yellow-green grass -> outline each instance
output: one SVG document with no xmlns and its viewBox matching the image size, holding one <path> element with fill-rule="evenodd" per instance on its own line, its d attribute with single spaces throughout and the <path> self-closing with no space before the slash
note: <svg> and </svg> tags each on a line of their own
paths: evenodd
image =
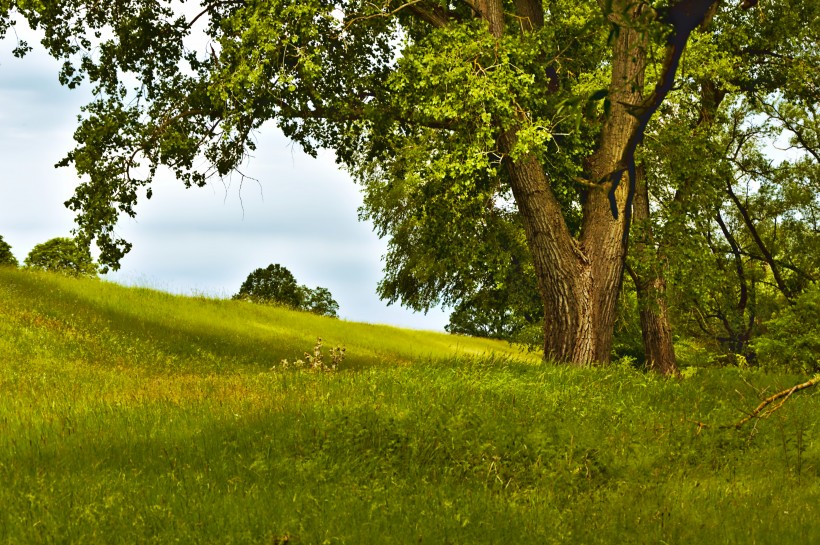
<svg viewBox="0 0 820 545">
<path fill-rule="evenodd" d="M 127 288 L 104 281 L 6 269 L 0 272 L 0 292 L 6 305 L 4 329 L 15 333 L 18 349 L 22 346 L 24 356 L 30 357 L 34 348 L 26 343 L 26 338 L 42 350 L 64 350 L 63 357 L 80 357 L 87 363 L 135 365 L 151 373 L 169 367 L 198 373 L 244 365 L 270 367 L 285 358 L 295 359 L 310 350 L 319 336 L 327 346 L 346 345 L 348 366 L 409 362 L 426 358 L 447 357 L 457 354 L 481 355 L 492 352 L 537 362 L 533 355 L 524 356 L 520 350 L 502 342 L 344 321 L 268 306 L 199 297 L 183 297 L 144 288 Z M 37 339 L 47 335 L 46 343 Z"/>
<path fill-rule="evenodd" d="M 177 296 L 97 282 L 0 268 L 0 543 L 693 543 L 820 543 L 817 424 L 820 400 L 812 391 L 789 401 L 771 417 L 738 431 L 697 425 L 732 422 L 757 403 L 759 394 L 792 384 L 802 377 L 731 370 L 703 370 L 683 380 L 667 380 L 625 368 L 577 369 L 546 364 L 504 343 L 347 322 L 244 303 Z M 282 358 L 294 359 L 311 350 L 318 335 L 329 345 L 345 344 L 348 358 L 337 373 L 273 369 Z"/>
</svg>

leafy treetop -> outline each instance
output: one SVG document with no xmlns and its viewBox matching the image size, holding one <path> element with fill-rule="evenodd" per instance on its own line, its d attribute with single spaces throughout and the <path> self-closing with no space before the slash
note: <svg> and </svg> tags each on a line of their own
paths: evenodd
<svg viewBox="0 0 820 545">
<path fill-rule="evenodd" d="M 64 273 L 73 276 L 93 276 L 97 274 L 98 269 L 87 247 L 83 247 L 71 238 L 57 237 L 35 246 L 25 259 L 25 265 L 30 268 Z"/>
<path fill-rule="evenodd" d="M 272 264 L 265 268 L 258 268 L 251 272 L 241 286 L 239 291 L 232 299 L 243 300 L 264 304 L 275 304 L 337 318 L 338 304 L 332 297 L 330 291 L 325 288 L 319 287 L 313 289 L 297 284 L 295 277 L 287 268 L 278 264 Z"/>
</svg>

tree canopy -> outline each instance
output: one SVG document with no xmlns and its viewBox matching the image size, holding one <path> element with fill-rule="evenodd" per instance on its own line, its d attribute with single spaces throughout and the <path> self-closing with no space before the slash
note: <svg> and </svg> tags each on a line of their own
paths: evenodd
<svg viewBox="0 0 820 545">
<path fill-rule="evenodd" d="M 9 266 L 16 267 L 18 266 L 18 262 L 12 252 L 11 247 L 3 238 L 4 237 L 0 236 L 0 266 Z"/>
</svg>

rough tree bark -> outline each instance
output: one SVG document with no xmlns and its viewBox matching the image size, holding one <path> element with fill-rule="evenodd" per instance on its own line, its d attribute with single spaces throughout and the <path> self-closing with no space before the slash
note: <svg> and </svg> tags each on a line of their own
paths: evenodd
<svg viewBox="0 0 820 545">
<path fill-rule="evenodd" d="M 608 8 L 608 18 L 618 29 L 612 44 L 612 73 L 607 96 L 611 104 L 596 150 L 584 164 L 589 186 L 584 199 L 581 236 L 576 240 L 569 232 L 545 171 L 535 155 L 529 154 L 512 159 L 509 154 L 518 139 L 516 127 L 501 132 L 499 143 L 515 200 L 522 217 L 545 310 L 544 355 L 549 359 L 581 365 L 609 362 L 611 352 L 616 304 L 622 283 L 635 187 L 634 154 L 649 120 L 671 90 L 681 55 L 692 31 L 712 13 L 717 0 L 680 0 L 662 16 L 672 27 L 658 81 L 651 95 L 644 99 L 642 93 L 649 33 L 639 31 L 637 21 L 648 6 L 626 0 L 613 0 Z M 498 39 L 504 33 L 504 13 L 501 0 L 477 0 L 474 8 L 488 23 L 489 32 Z M 529 23 L 521 28 L 537 28 L 543 21 L 543 6 L 539 0 L 516 0 L 516 9 Z"/>
<path fill-rule="evenodd" d="M 652 254 L 652 262 L 648 268 L 631 268 L 629 271 L 636 287 L 642 335 L 647 367 L 657 372 L 667 375 L 679 375 L 674 349 L 666 295 L 666 282 L 663 266 L 665 259 L 655 248 L 651 227 L 648 188 L 645 178 L 645 169 L 639 165 L 636 169 L 636 191 L 633 206 L 633 218 L 640 235 L 633 240 L 634 254 L 643 259 L 647 254 Z"/>
<path fill-rule="evenodd" d="M 532 253 L 539 287 L 545 307 L 544 353 L 546 358 L 582 365 L 609 361 L 615 317 L 615 307 L 621 285 L 630 219 L 630 183 L 616 184 L 612 179 L 624 176 L 627 148 L 641 122 L 631 108 L 642 103 L 643 76 L 646 65 L 647 36 L 636 31 L 629 22 L 622 25 L 612 47 L 613 70 L 609 93 L 611 108 L 603 128 L 600 144 L 585 165 L 590 187 L 583 205 L 584 219 L 580 238 L 575 241 L 565 224 L 559 204 L 552 192 L 543 167 L 533 155 L 506 160 L 512 191 L 521 214 Z M 505 155 L 515 146 L 516 136 L 514 129 L 502 133 L 499 144 Z M 628 13 L 631 18 L 637 16 L 640 7 L 628 8 L 626 0 L 615 0 L 612 13 Z M 483 0 L 479 5 L 479 13 L 491 14 L 500 12 L 488 6 L 494 0 Z M 491 33 L 499 37 L 504 26 L 497 20 L 489 20 Z M 615 215 L 611 209 L 610 192 L 617 207 Z M 543 19 L 530 13 L 529 20 L 536 22 Z"/>
</svg>

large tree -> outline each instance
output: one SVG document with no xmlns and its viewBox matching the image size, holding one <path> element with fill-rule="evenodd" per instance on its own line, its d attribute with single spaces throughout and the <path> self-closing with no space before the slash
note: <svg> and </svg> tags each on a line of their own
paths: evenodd
<svg viewBox="0 0 820 545">
<path fill-rule="evenodd" d="M 130 246 L 113 233 L 119 214 L 133 214 L 140 191 L 148 193 L 158 167 L 169 167 L 187 184 L 202 184 L 210 173 L 223 175 L 238 167 L 254 145 L 253 132 L 270 119 L 308 151 L 327 146 L 363 183 L 410 184 L 429 189 L 433 208 L 437 187 L 468 199 L 482 193 L 494 198 L 509 193 L 521 218 L 545 312 L 544 353 L 548 358 L 580 364 L 609 360 L 615 311 L 623 273 L 636 186 L 635 154 L 648 123 L 671 91 L 682 54 L 693 31 L 711 17 L 747 20 L 754 0 L 719 7 L 719 0 L 660 0 L 648 3 L 628 0 L 489 0 L 349 2 L 322 0 L 207 0 L 188 18 L 161 0 L 18 2 L 0 4 L 7 15 L 12 7 L 46 31 L 45 46 L 67 60 L 60 77 L 71 86 L 87 75 L 97 93 L 75 135 L 78 145 L 65 160 L 86 177 L 69 204 L 78 214 L 78 236 L 97 240 L 103 262 L 115 266 Z M 567 168 L 562 144 L 585 130 L 590 137 L 569 142 L 581 164 Z M 192 29 L 203 28 L 211 40 L 203 49 L 188 49 Z M 213 171 L 195 169 L 204 155 Z"/>
</svg>

